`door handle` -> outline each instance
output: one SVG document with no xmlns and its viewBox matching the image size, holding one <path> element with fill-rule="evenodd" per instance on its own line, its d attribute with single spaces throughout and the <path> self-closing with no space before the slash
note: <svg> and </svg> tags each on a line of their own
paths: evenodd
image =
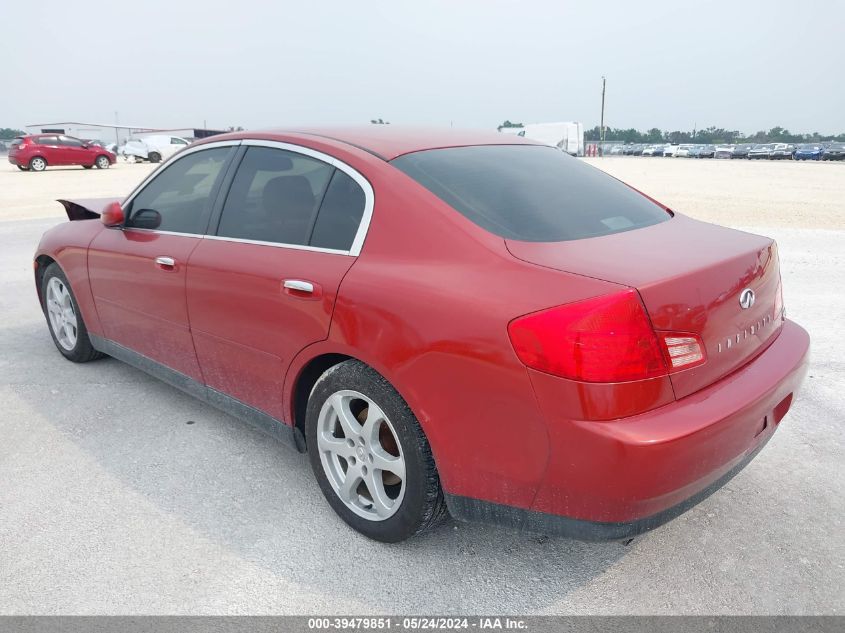
<svg viewBox="0 0 845 633">
<path fill-rule="evenodd" d="M 283 292 L 293 297 L 301 299 L 318 300 L 322 295 L 322 289 L 320 285 L 312 282 L 299 279 L 285 279 L 282 283 Z"/>
<path fill-rule="evenodd" d="M 166 270 L 171 271 L 175 269 L 176 262 L 172 257 L 164 256 L 160 256 L 155 258 L 155 264 L 160 268 Z"/>
<path fill-rule="evenodd" d="M 310 294 L 314 292 L 314 285 L 311 283 L 303 280 L 289 279 L 283 281 L 283 287 L 286 289 Z"/>
</svg>

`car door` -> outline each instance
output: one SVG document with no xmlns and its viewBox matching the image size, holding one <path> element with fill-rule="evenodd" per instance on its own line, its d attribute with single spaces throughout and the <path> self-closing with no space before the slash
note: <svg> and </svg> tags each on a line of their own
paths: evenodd
<svg viewBox="0 0 845 633">
<path fill-rule="evenodd" d="M 185 154 L 154 174 L 125 203 L 126 226 L 103 229 L 91 243 L 88 257 L 89 277 L 97 311 L 107 338 L 148 358 L 202 383 L 190 333 L 185 298 L 186 266 L 191 253 L 201 241 L 207 227 L 213 202 L 218 192 L 234 149 L 232 144 L 210 144 Z"/>
<path fill-rule="evenodd" d="M 43 156 L 49 166 L 54 166 L 65 165 L 66 156 L 63 148 L 59 143 L 59 137 L 54 135 L 37 137 L 35 142 L 38 146 L 39 154 Z"/>
<path fill-rule="evenodd" d="M 62 157 L 62 164 L 67 165 L 93 165 L 93 159 L 81 140 L 63 135 L 58 137 L 58 144 Z"/>
<path fill-rule="evenodd" d="M 207 386 L 283 421 L 282 390 L 286 371 L 293 357 L 307 345 L 327 338 L 334 304 L 341 280 L 355 261 L 372 212 L 373 196 L 371 185 L 353 169 L 324 154 L 288 144 L 246 140 L 239 153 L 237 170 L 208 236 L 194 250 L 188 263 L 187 302 L 195 349 Z"/>
</svg>

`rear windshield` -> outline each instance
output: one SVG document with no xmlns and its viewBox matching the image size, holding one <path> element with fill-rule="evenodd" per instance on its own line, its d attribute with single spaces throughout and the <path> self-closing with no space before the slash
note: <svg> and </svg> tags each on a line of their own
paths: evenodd
<svg viewBox="0 0 845 633">
<path fill-rule="evenodd" d="M 621 182 L 555 148 L 542 146 L 494 145 L 429 150 L 400 156 L 392 161 L 393 165 L 418 182 L 477 225 L 504 238 L 536 242 L 557 242 L 612 234 L 652 225 L 669 219 L 670 215 L 659 206 Z"/>
</svg>

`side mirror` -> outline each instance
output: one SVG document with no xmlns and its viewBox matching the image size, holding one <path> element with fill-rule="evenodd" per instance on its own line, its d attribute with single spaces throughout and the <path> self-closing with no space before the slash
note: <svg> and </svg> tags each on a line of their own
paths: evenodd
<svg viewBox="0 0 845 633">
<path fill-rule="evenodd" d="M 112 202 L 104 209 L 101 215 L 101 220 L 104 225 L 110 227 L 118 226 L 123 224 L 125 219 L 125 214 L 119 202 Z"/>
<path fill-rule="evenodd" d="M 89 149 L 90 147 L 90 145 L 86 143 L 83 143 L 82 146 L 83 149 Z"/>
<path fill-rule="evenodd" d="M 157 229 L 161 223 L 161 216 L 159 212 L 153 209 L 144 208 L 139 210 L 133 214 L 132 223 L 132 228 L 153 229 Z"/>
</svg>

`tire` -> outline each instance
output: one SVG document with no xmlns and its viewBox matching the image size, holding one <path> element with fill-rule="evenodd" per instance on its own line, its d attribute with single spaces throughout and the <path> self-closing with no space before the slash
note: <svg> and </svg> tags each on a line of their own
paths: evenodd
<svg viewBox="0 0 845 633">
<path fill-rule="evenodd" d="M 47 166 L 47 161 L 43 157 L 37 156 L 31 159 L 29 163 L 29 169 L 32 171 L 40 172 L 45 170 Z"/>
<path fill-rule="evenodd" d="M 151 152 L 148 154 L 148 158 L 149 162 L 154 163 L 158 163 L 161 161 L 161 157 L 160 153 L 156 152 Z"/>
<path fill-rule="evenodd" d="M 95 166 L 99 169 L 108 169 L 111 163 L 107 156 L 101 155 L 96 158 L 95 162 Z"/>
<path fill-rule="evenodd" d="M 82 165 L 83 168 L 87 170 L 93 169 L 92 168 L 93 166 L 91 165 Z"/>
<path fill-rule="evenodd" d="M 43 309 L 51 336 L 59 352 L 67 359 L 79 363 L 87 362 L 105 356 L 93 348 L 74 295 L 65 275 L 57 263 L 52 263 L 46 268 L 41 284 L 41 296 Z M 75 320 L 76 326 L 71 325 Z"/>
<path fill-rule="evenodd" d="M 378 372 L 356 360 L 348 360 L 327 370 L 316 383 L 309 398 L 306 414 L 306 439 L 311 466 L 326 500 L 340 517 L 355 530 L 374 540 L 390 543 L 399 542 L 433 528 L 447 516 L 445 501 L 430 446 L 414 414 L 396 390 Z M 354 473 L 353 487 L 343 487 L 349 480 L 350 472 Z M 379 469 L 371 464 L 382 464 L 387 467 Z M 345 412 L 343 424 L 338 411 Z"/>
<path fill-rule="evenodd" d="M 17 165 L 17 168 L 22 171 L 29 171 L 29 167 L 27 166 L 21 165 Z"/>
</svg>

